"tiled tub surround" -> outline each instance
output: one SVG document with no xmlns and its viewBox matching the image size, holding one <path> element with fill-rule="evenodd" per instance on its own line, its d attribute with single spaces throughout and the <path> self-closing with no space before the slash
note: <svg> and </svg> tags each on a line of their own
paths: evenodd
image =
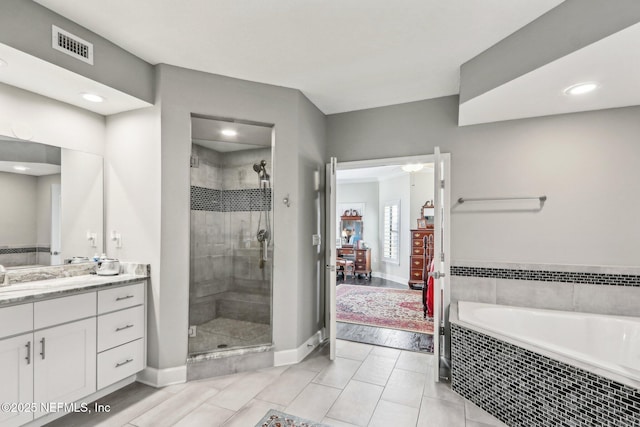
<svg viewBox="0 0 640 427">
<path fill-rule="evenodd" d="M 451 267 L 451 301 L 471 301 L 505 305 L 617 315 L 633 316 L 640 317 L 640 267 L 591 266 L 542 264 L 527 264 L 484 262 L 454 261 Z"/>
<path fill-rule="evenodd" d="M 624 383 L 593 372 L 599 369 L 583 369 L 588 365 L 563 355 L 542 349 L 536 345 L 502 335 L 459 320 L 457 304 L 453 304 L 450 310 L 452 371 L 452 389 L 510 426 L 610 426 L 640 426 L 640 382 L 626 378 Z"/>
<path fill-rule="evenodd" d="M 258 222 L 262 214 L 261 228 L 265 228 L 264 208 L 271 210 L 271 189 L 258 189 L 258 176 L 253 170 L 253 164 L 265 159 L 270 170 L 271 149 L 257 149 L 226 153 L 219 153 L 193 144 L 191 153 L 198 158 L 198 167 L 191 168 L 191 250 L 189 323 L 196 326 L 196 337 L 189 338 L 189 352 L 192 356 L 222 349 L 271 344 L 271 281 L 273 242 L 269 249 L 268 259 L 263 268 L 259 267 L 260 251 L 256 237 Z"/>
</svg>

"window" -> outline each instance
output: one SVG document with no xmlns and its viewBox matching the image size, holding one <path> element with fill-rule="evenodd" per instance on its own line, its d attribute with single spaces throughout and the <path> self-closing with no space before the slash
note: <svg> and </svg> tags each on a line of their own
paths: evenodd
<svg viewBox="0 0 640 427">
<path fill-rule="evenodd" d="M 399 263 L 399 222 L 400 200 L 388 202 L 384 203 L 383 221 L 383 260 L 385 261 Z"/>
</svg>

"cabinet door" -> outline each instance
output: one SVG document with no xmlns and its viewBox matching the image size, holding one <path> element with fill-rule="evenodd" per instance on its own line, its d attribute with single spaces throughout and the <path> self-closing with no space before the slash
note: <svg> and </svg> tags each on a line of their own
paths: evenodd
<svg viewBox="0 0 640 427">
<path fill-rule="evenodd" d="M 73 402 L 96 391 L 96 318 L 92 318 L 42 330 L 34 333 L 34 401 L 39 402 Z M 41 413 L 35 416 L 45 415 Z"/>
<path fill-rule="evenodd" d="M 33 334 L 29 333 L 17 337 L 0 340 L 0 402 L 12 404 L 33 402 Z M 0 412 L 0 426 L 5 427 L 19 426 L 33 420 L 33 413 L 26 411 L 4 411 Z"/>
</svg>

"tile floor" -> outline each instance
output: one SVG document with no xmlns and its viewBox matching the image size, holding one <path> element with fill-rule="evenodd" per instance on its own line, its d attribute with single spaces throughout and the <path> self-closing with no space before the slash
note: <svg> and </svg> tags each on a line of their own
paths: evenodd
<svg viewBox="0 0 640 427">
<path fill-rule="evenodd" d="M 501 422 L 451 391 L 449 384 L 433 383 L 431 369 L 432 355 L 338 340 L 336 361 L 329 361 L 327 346 L 319 349 L 297 365 L 271 368 L 182 384 L 156 389 L 136 383 L 103 398 L 98 402 L 113 405 L 109 414 L 73 414 L 52 422 L 50 426 L 78 427 L 83 426 L 159 426 L 253 427 L 271 408 L 336 427 L 357 426 L 418 427 L 480 427 L 505 426 Z"/>
</svg>

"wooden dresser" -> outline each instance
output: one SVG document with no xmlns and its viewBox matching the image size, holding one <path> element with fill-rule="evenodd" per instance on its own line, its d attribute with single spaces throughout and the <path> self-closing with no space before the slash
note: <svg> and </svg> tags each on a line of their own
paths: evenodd
<svg viewBox="0 0 640 427">
<path fill-rule="evenodd" d="M 343 257 L 349 259 L 353 259 L 355 264 L 355 269 L 354 273 L 357 275 L 363 274 L 366 275 L 369 280 L 371 280 L 371 248 L 363 249 L 358 249 L 351 247 L 343 247 L 337 249 L 337 257 Z"/>
<path fill-rule="evenodd" d="M 419 229 L 411 229 L 411 240 L 412 246 L 410 258 L 410 276 L 408 284 L 411 289 L 421 289 L 424 283 L 423 272 L 423 268 L 429 264 L 433 257 L 434 247 L 434 234 L 433 225 L 431 228 Z M 427 237 L 427 248 L 424 247 L 424 238 Z"/>
</svg>

